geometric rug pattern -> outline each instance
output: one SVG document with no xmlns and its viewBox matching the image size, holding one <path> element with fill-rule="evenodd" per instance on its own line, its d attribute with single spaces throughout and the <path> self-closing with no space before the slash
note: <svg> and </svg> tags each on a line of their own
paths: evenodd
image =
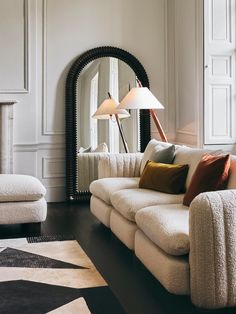
<svg viewBox="0 0 236 314">
<path fill-rule="evenodd" d="M 49 313 L 54 314 L 65 313 L 88 314 L 109 313 L 120 314 L 125 313 L 120 304 L 108 286 L 91 261 L 82 249 L 76 240 L 64 240 L 60 238 L 58 242 L 54 236 L 52 242 L 50 237 L 41 239 L 39 238 L 28 238 L 0 240 L 0 313 L 9 313 L 13 314 L 24 313 L 34 314 Z"/>
<path fill-rule="evenodd" d="M 51 258 L 36 254 L 34 254 L 17 249 L 11 248 L 6 248 L 0 252 L 0 267 L 16 267 L 39 268 L 63 268 L 67 269 L 71 268 L 73 269 L 77 269 L 86 268 L 81 266 L 56 260 Z"/>
</svg>

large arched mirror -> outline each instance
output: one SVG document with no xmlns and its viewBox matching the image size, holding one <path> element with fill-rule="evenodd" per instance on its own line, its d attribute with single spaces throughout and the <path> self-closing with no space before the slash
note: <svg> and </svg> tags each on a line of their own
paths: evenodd
<svg viewBox="0 0 236 314">
<path fill-rule="evenodd" d="M 120 138 L 118 128 L 114 118 L 106 119 L 96 119 L 92 117 L 100 105 L 108 96 L 108 92 L 118 102 L 127 94 L 129 90 L 137 84 L 137 78 L 141 82 L 143 86 L 149 87 L 149 81 L 146 73 L 140 62 L 132 55 L 126 51 L 113 47 L 99 47 L 90 50 L 81 55 L 73 64 L 69 71 L 66 82 L 66 164 L 67 200 L 84 200 L 88 199 L 90 195 L 88 189 L 89 183 L 93 180 L 97 178 L 97 165 L 99 160 L 103 154 L 112 153 L 124 153 L 123 143 Z M 127 118 L 121 120 L 121 126 L 125 135 L 130 152 L 144 151 L 147 144 L 150 139 L 150 118 L 148 110 L 131 110 Z"/>
</svg>

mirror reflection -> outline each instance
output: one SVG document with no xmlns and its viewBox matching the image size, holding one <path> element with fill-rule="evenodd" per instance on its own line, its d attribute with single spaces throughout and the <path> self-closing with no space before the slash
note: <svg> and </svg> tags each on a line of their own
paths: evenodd
<svg viewBox="0 0 236 314">
<path fill-rule="evenodd" d="M 111 153 L 123 153 L 127 151 L 124 146 L 124 142 L 121 137 L 115 115 L 108 117 L 95 117 L 96 110 L 110 97 L 118 104 L 121 101 L 131 88 L 136 86 L 136 76 L 133 70 L 124 62 L 116 58 L 110 57 L 96 59 L 83 68 L 77 80 L 77 110 L 78 114 L 77 129 L 77 142 L 78 152 L 77 156 L 78 176 L 78 180 L 77 185 L 78 191 L 88 191 L 89 185 L 92 181 L 98 178 L 98 164 L 99 160 L 104 154 Z M 140 140 L 139 136 L 140 132 L 139 110 L 131 110 L 125 114 L 119 116 L 119 121 L 129 152 L 136 152 L 140 151 Z"/>
<path fill-rule="evenodd" d="M 125 152 L 119 133 L 114 114 L 110 119 L 96 119 L 92 117 L 104 100 L 108 98 L 108 92 L 114 100 L 119 103 L 132 87 L 136 86 L 136 76 L 133 70 L 124 62 L 116 58 L 108 57 L 95 60 L 87 65 L 79 75 L 77 83 L 77 93 L 78 115 L 79 117 L 77 135 L 79 151 L 83 151 L 83 148 L 93 151 L 100 145 L 104 143 L 103 148 L 106 146 L 107 148 L 106 152 L 114 153 Z M 131 110 L 128 117 L 121 118 L 121 124 L 128 146 L 130 152 L 135 152 L 139 151 L 139 110 Z"/>
</svg>

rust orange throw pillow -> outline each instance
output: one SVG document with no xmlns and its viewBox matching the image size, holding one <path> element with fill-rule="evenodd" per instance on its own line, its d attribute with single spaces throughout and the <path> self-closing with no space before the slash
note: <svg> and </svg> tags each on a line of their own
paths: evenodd
<svg viewBox="0 0 236 314">
<path fill-rule="evenodd" d="M 161 163 L 157 163 L 149 160 L 146 164 L 141 176 L 139 184 L 139 187 L 142 188 L 155 190 L 167 193 L 174 194 L 184 193 L 185 189 L 185 183 L 188 171 L 188 165 L 165 164 Z"/>
<path fill-rule="evenodd" d="M 184 205 L 189 206 L 192 200 L 199 194 L 203 192 L 221 190 L 227 187 L 228 178 L 230 166 L 230 156 L 229 154 L 222 156 L 215 156 L 208 154 L 203 156 L 196 169 L 191 180 L 189 187 L 185 195 L 183 202 Z"/>
</svg>

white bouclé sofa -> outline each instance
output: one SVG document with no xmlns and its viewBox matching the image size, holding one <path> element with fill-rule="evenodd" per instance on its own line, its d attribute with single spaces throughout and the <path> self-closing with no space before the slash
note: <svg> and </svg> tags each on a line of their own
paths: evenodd
<svg viewBox="0 0 236 314">
<path fill-rule="evenodd" d="M 91 183 L 90 187 L 91 195 L 91 212 L 121 240 L 129 249 L 134 250 L 136 255 L 150 272 L 154 275 L 169 292 L 182 295 L 190 295 L 193 303 L 198 307 L 212 309 L 236 306 L 236 189 L 236 156 L 232 156 L 229 181 L 227 190 L 202 193 L 195 198 L 189 207 L 182 205 L 184 194 L 173 195 L 146 189 L 138 188 L 140 174 L 146 162 L 146 158 L 155 145 L 166 146 L 171 145 L 153 140 L 148 145 L 144 154 L 110 154 L 101 159 L 99 163 L 99 179 Z M 186 190 L 189 185 L 193 174 L 200 160 L 208 150 L 177 146 L 173 164 L 189 164 L 189 169 L 186 181 Z"/>
<path fill-rule="evenodd" d="M 5 174 L 0 174 L 0 225 L 13 224 L 23 224 L 40 223 L 46 219 L 47 213 L 47 205 L 46 201 L 44 197 L 46 193 L 46 189 L 38 179 L 34 177 L 27 175 Z"/>
</svg>

